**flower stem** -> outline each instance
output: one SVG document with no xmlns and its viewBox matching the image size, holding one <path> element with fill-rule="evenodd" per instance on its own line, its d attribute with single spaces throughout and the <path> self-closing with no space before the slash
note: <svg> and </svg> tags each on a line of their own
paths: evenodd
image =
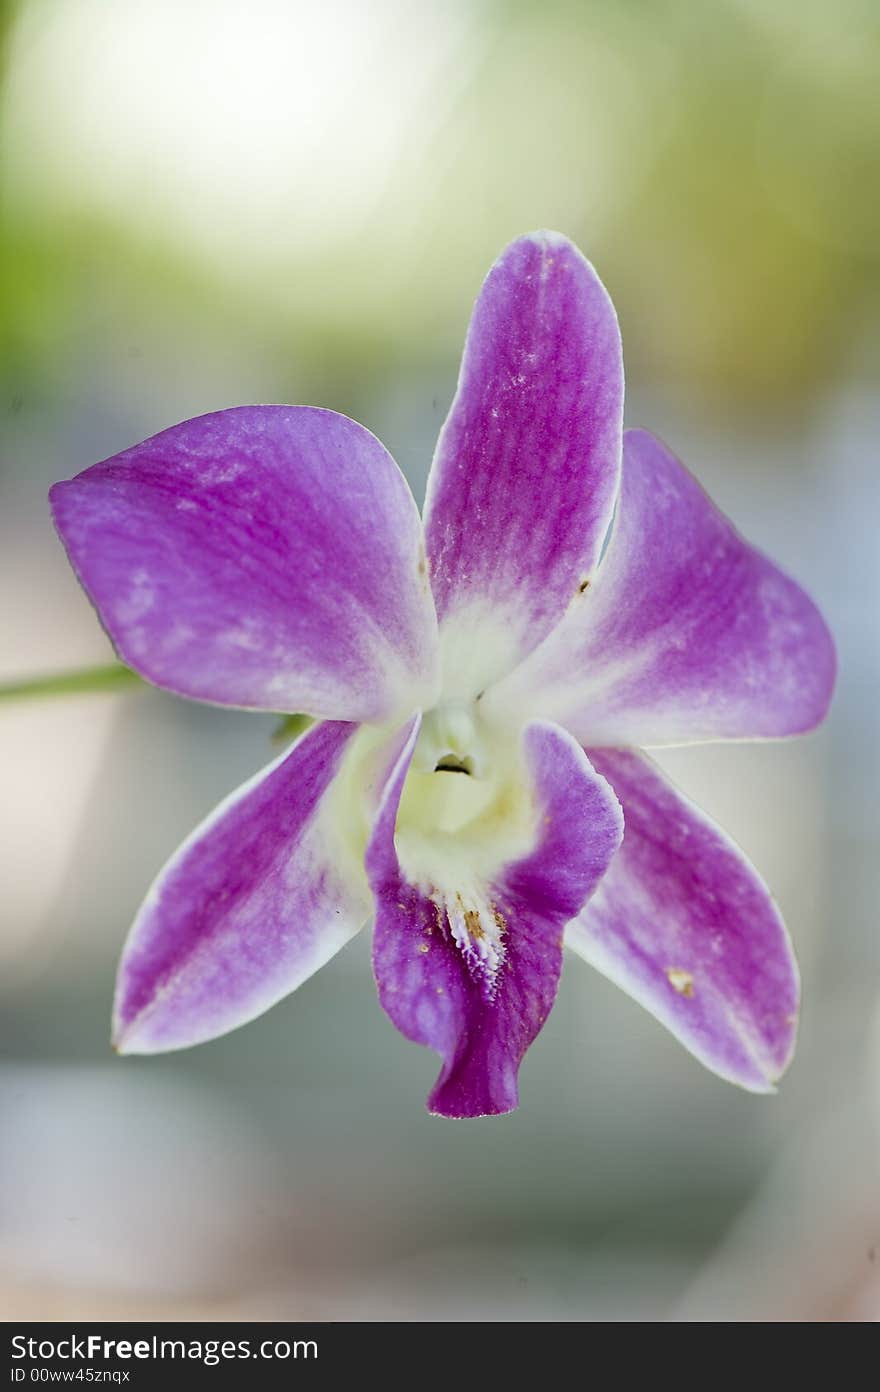
<svg viewBox="0 0 880 1392">
<path fill-rule="evenodd" d="M 301 734 L 312 722 L 309 716 L 298 714 L 289 714 L 283 716 L 271 736 L 273 743 L 282 744 L 291 742 Z"/>
<path fill-rule="evenodd" d="M 56 696 L 118 690 L 141 684 L 141 678 L 131 669 L 119 662 L 64 673 L 47 675 L 0 685 L 0 701 L 30 700 Z"/>
</svg>

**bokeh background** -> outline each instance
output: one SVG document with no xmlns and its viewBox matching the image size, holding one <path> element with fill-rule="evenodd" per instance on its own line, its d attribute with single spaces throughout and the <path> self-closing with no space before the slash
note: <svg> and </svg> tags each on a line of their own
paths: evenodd
<svg viewBox="0 0 880 1392">
<path fill-rule="evenodd" d="M 628 421 L 662 433 L 742 529 L 813 591 L 838 637 L 842 676 L 829 724 L 802 742 L 668 751 L 661 762 L 747 848 L 782 904 L 803 964 L 805 1000 L 799 1055 L 775 1098 L 753 1098 L 709 1076 L 645 1014 L 577 960 L 569 961 L 556 1010 L 522 1070 L 522 1110 L 506 1119 L 452 1124 L 422 1112 L 435 1060 L 397 1036 L 375 1002 L 365 937 L 261 1021 L 195 1052 L 117 1061 L 107 1043 L 116 954 L 141 896 L 163 859 L 218 799 L 272 757 L 272 719 L 202 708 L 150 690 L 0 705 L 0 1315 L 13 1317 L 870 1320 L 880 1317 L 880 958 L 877 811 L 880 780 L 880 409 L 876 392 L 880 337 L 880 13 L 874 0 L 246 0 L 31 0 L 2 5 L 0 681 L 108 660 L 112 655 L 51 531 L 44 495 L 50 484 L 184 417 L 251 401 L 311 402 L 361 419 L 390 446 L 421 498 L 434 439 L 451 397 L 464 330 L 483 273 L 510 237 L 542 225 L 568 232 L 596 263 L 620 310 L 628 371 Z"/>
</svg>

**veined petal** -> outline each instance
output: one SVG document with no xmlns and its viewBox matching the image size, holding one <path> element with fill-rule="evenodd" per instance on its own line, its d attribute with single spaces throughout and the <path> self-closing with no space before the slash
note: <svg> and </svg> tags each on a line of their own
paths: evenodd
<svg viewBox="0 0 880 1392">
<path fill-rule="evenodd" d="M 703 1064 L 724 1078 L 755 1092 L 769 1092 L 793 1055 L 799 999 L 799 974 L 785 926 L 766 886 L 737 846 L 703 813 L 671 785 L 652 762 L 633 751 L 589 750 L 591 760 L 613 787 L 624 809 L 624 842 L 593 898 L 566 932 L 566 944 L 612 980 L 665 1025 Z"/>
<path fill-rule="evenodd" d="M 820 614 L 803 589 L 739 536 L 680 462 L 646 431 L 627 431 L 624 440 L 623 484 L 611 538 L 595 581 L 538 651 L 487 699 L 495 709 L 524 707 L 561 723 L 586 745 L 671 745 L 717 739 L 760 738 L 798 734 L 813 728 L 827 712 L 835 679 L 835 646 Z"/>
<path fill-rule="evenodd" d="M 537 233 L 512 243 L 492 268 L 478 298 L 468 332 L 457 393 L 439 440 L 428 485 L 425 524 L 433 590 L 442 628 L 446 668 L 460 689 L 450 693 L 469 699 L 512 667 L 545 636 L 595 567 L 611 516 L 619 480 L 622 422 L 623 374 L 620 335 L 613 305 L 592 267 L 568 240 L 555 233 Z M 466 641 L 477 628 L 479 644 Z"/>
<path fill-rule="evenodd" d="M 218 807 L 173 856 L 152 887 L 130 933 L 119 969 L 114 1016 L 114 1042 L 123 1053 L 149 1053 L 192 1045 L 224 1033 L 256 1017 L 293 990 L 336 953 L 367 919 L 372 905 L 362 867 L 339 832 L 339 811 L 329 793 L 357 725 L 327 722 L 309 729 L 297 744 Z"/>
<path fill-rule="evenodd" d="M 71 561 L 121 657 L 147 679 L 182 695 L 243 707 L 292 711 L 347 720 L 379 720 L 405 714 L 429 695 L 436 678 L 436 621 L 427 581 L 420 518 L 406 482 L 385 448 L 362 426 L 331 411 L 302 407 L 241 407 L 196 418 L 171 428 L 51 489 L 54 518 Z"/>
<path fill-rule="evenodd" d="M 386 785 L 367 855 L 367 870 L 377 902 L 373 963 L 381 1002 L 393 1023 L 407 1038 L 435 1049 L 444 1064 L 428 1103 L 430 1111 L 455 1118 L 502 1113 L 517 1107 L 518 1071 L 525 1052 L 545 1022 L 554 1001 L 561 967 L 563 928 L 591 895 L 621 840 L 621 811 L 606 782 L 594 772 L 582 751 L 565 732 L 549 724 L 535 723 L 524 731 L 523 751 L 533 790 L 535 833 L 533 848 L 514 863 L 501 867 L 494 881 L 475 886 L 471 881 L 460 895 L 432 895 L 430 887 L 409 883 L 402 872 L 394 841 L 395 819 L 417 732 L 413 730 Z"/>
</svg>

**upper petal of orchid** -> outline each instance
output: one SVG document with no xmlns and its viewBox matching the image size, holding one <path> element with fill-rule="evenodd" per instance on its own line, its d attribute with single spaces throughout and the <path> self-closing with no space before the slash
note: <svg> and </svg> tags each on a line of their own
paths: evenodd
<svg viewBox="0 0 880 1392">
<path fill-rule="evenodd" d="M 428 485 L 425 523 L 433 589 L 443 635 L 444 677 L 452 695 L 469 698 L 510 669 L 546 635 L 595 566 L 611 516 L 619 480 L 622 424 L 623 374 L 620 335 L 613 305 L 592 267 L 569 241 L 554 233 L 537 233 L 512 243 L 492 268 L 478 298 L 469 329 L 456 396 L 439 440 Z M 467 641 L 477 628 L 479 645 Z"/>
<path fill-rule="evenodd" d="M 523 752 L 530 782 L 533 822 L 530 848 L 492 877 L 480 875 L 476 861 L 462 857 L 458 878 L 441 886 L 412 882 L 403 870 L 394 835 L 398 809 L 418 730 L 414 727 L 387 782 L 367 854 L 367 869 L 377 903 L 374 943 L 374 966 L 381 1003 L 396 1027 L 410 1039 L 438 1051 L 444 1066 L 428 1101 L 430 1111 L 446 1116 L 466 1117 L 507 1112 L 518 1105 L 518 1070 L 525 1052 L 545 1022 L 554 1001 L 561 967 L 563 928 L 593 892 L 621 840 L 622 820 L 619 806 L 604 779 L 596 775 L 582 751 L 565 732 L 549 724 L 535 723 L 524 731 Z M 457 874 L 451 845 L 446 859 L 450 875 Z"/>
<path fill-rule="evenodd" d="M 646 431 L 626 432 L 621 494 L 609 544 L 595 581 L 538 651 L 486 700 L 497 713 L 525 708 L 560 722 L 586 745 L 669 745 L 710 740 L 794 735 L 813 728 L 826 714 L 836 673 L 833 642 L 819 611 L 799 586 L 739 536 L 680 462 Z"/>
<path fill-rule="evenodd" d="M 370 914 L 370 897 L 361 862 L 346 843 L 333 786 L 357 725 L 327 722 L 309 729 L 297 744 L 218 807 L 173 856 L 154 884 L 133 926 L 120 963 L 114 1015 L 114 1041 L 122 1052 L 149 1053 L 192 1045 L 224 1033 L 256 1017 L 303 982 L 361 927 Z"/>
<path fill-rule="evenodd" d="M 783 921 L 764 883 L 736 845 L 707 817 L 670 784 L 649 760 L 629 750 L 589 750 L 594 766 L 606 776 L 624 808 L 624 842 L 593 898 L 566 933 L 567 944 L 645 1007 L 711 1070 L 753 1092 L 768 1092 L 789 1063 L 795 1043 L 799 993 L 798 971 Z"/>
<path fill-rule="evenodd" d="M 427 582 L 420 518 L 406 482 L 388 452 L 365 428 L 334 412 L 304 407 L 270 406 L 231 409 L 193 419 L 166 431 L 52 488 L 54 519 L 75 569 L 122 658 L 147 679 L 183 695 L 243 707 L 293 711 L 348 720 L 377 720 L 407 713 L 430 694 L 436 679 L 436 621 Z"/>
</svg>

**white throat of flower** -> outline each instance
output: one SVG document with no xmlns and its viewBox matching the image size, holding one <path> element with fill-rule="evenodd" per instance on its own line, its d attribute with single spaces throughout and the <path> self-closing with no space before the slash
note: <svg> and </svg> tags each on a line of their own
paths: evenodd
<svg viewBox="0 0 880 1392">
<path fill-rule="evenodd" d="M 493 999 L 506 956 L 506 923 L 496 890 L 506 867 L 526 855 L 535 846 L 536 830 L 531 788 L 520 754 L 520 731 L 486 720 L 480 700 L 443 701 L 425 714 L 401 797 L 395 829 L 395 845 L 401 870 L 407 881 L 435 905 L 435 919 L 429 930 L 455 942 L 472 976 L 488 999 Z M 351 873 L 365 879 L 363 856 L 388 767 L 389 752 L 400 739 L 400 725 L 362 726 L 351 745 L 332 789 L 334 846 L 328 853 L 338 862 L 344 856 Z"/>
<path fill-rule="evenodd" d="M 395 841 L 401 868 L 407 879 L 436 905 L 437 931 L 455 941 L 473 977 L 492 1000 L 506 953 L 504 917 L 492 890 L 505 866 L 528 852 L 534 842 L 534 822 L 530 795 L 519 755 L 518 740 L 487 725 L 476 701 L 443 703 L 426 714 L 401 798 Z"/>
</svg>

